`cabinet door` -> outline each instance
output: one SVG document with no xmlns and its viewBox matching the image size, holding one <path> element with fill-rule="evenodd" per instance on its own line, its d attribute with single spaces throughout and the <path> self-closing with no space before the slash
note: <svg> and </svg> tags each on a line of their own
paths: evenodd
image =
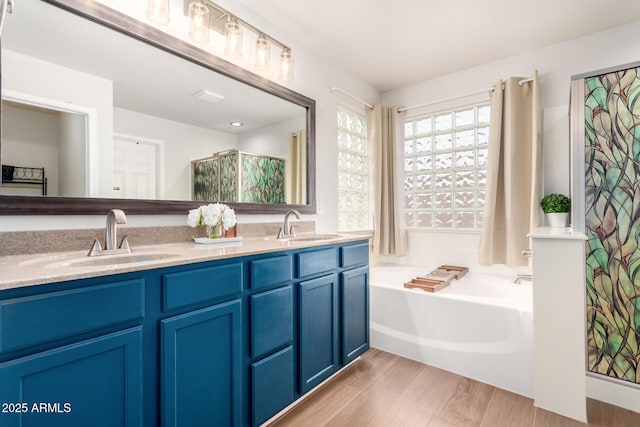
<svg viewBox="0 0 640 427">
<path fill-rule="evenodd" d="M 242 333 L 241 324 L 241 303 L 239 299 L 230 302 L 187 313 L 161 321 L 161 408 L 163 426 L 223 426 L 240 425 L 242 417 L 241 342 Z"/>
<path fill-rule="evenodd" d="M 350 362 L 366 351 L 369 347 L 369 271 L 368 267 L 362 267 L 341 273 L 341 304 L 342 322 L 341 326 L 342 348 L 342 364 L 344 365 Z"/>
<path fill-rule="evenodd" d="M 338 315 L 338 287 L 337 274 L 336 273 L 299 283 L 300 347 L 300 392 L 305 393 L 333 374 L 339 368 Z"/>
<path fill-rule="evenodd" d="M 13 426 L 83 426 L 142 426 L 142 327 L 130 329 L 47 351 L 0 364 L 0 401 L 3 405 L 0 415 L 0 425 L 8 427 Z"/>
</svg>

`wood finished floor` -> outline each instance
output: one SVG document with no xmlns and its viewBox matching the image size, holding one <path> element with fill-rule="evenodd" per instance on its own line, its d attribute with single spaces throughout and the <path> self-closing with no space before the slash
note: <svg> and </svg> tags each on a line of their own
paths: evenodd
<svg viewBox="0 0 640 427">
<path fill-rule="evenodd" d="M 270 427 L 297 426 L 311 427 L 322 426 L 376 427 L 411 426 L 446 427 L 462 426 L 499 427 L 572 427 L 585 425 L 571 419 L 534 407 L 533 400 L 474 380 L 376 349 L 371 349 L 357 362 L 285 415 L 272 423 Z M 588 427 L 640 427 L 640 414 L 594 400 L 587 400 Z"/>
</svg>

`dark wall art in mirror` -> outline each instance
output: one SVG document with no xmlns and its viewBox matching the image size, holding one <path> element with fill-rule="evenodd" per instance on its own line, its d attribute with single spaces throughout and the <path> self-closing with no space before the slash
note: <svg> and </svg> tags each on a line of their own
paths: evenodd
<svg viewBox="0 0 640 427">
<path fill-rule="evenodd" d="M 0 157 L 3 181 L 0 187 L 0 215 L 35 214 L 102 214 L 115 207 L 132 214 L 181 214 L 206 202 L 224 201 L 241 213 L 283 213 L 293 208 L 305 213 L 315 213 L 315 101 L 213 55 L 205 50 L 94 1 L 74 0 L 43 0 L 24 2 L 6 18 L 2 36 L 2 95 Z"/>
</svg>

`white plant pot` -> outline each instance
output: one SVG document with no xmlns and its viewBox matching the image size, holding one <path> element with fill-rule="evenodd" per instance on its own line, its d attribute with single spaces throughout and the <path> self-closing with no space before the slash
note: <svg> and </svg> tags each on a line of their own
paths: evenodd
<svg viewBox="0 0 640 427">
<path fill-rule="evenodd" d="M 548 223 L 550 227 L 558 228 L 562 228 L 567 227 L 567 222 L 569 214 L 565 212 L 563 213 L 546 213 L 547 217 Z"/>
</svg>

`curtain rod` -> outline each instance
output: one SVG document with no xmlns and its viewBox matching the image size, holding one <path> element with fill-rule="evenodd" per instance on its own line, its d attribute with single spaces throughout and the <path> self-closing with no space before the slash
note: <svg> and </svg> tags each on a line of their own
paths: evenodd
<svg viewBox="0 0 640 427">
<path fill-rule="evenodd" d="M 437 104 L 458 99 L 467 97 L 495 90 L 495 86 L 491 86 L 493 87 L 483 90 L 474 92 L 461 95 L 454 97 L 438 100 L 423 104 L 407 107 L 399 108 L 397 112 L 403 112 L 409 110 L 423 107 Z M 533 81 L 533 78 L 523 79 L 518 81 L 518 85 L 521 86 L 525 83 Z"/>
<path fill-rule="evenodd" d="M 495 90 L 495 86 L 491 86 L 493 87 L 487 89 L 453 97 L 430 102 L 423 104 L 407 107 L 399 108 L 397 112 L 403 112 L 409 110 L 423 107 L 437 104 L 458 99 L 467 97 L 478 94 Z M 373 110 L 374 106 L 361 99 L 354 96 L 349 93 L 338 87 L 333 87 L 329 90 L 332 92 L 339 92 Z M 518 81 L 518 85 L 521 86 L 525 83 L 533 81 L 533 78 L 526 78 Z"/>
<path fill-rule="evenodd" d="M 350 94 L 342 89 L 338 87 L 333 87 L 329 90 L 333 93 L 334 92 L 339 92 L 356 101 L 362 104 L 372 110 L 374 109 L 374 106 L 361 99 L 354 96 Z"/>
</svg>

